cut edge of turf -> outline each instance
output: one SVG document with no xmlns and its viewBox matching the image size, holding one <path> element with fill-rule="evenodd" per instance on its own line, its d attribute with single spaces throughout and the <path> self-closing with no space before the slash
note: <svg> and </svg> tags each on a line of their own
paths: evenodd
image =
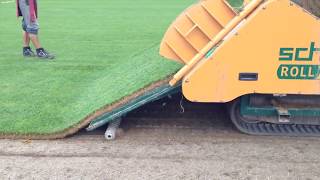
<svg viewBox="0 0 320 180">
<path fill-rule="evenodd" d="M 103 106 L 103 107 L 96 110 L 88 115 L 84 118 L 78 123 L 61 131 L 57 131 L 59 132 L 44 134 L 46 133 L 32 133 L 28 134 L 16 133 L 0 133 L 0 139 L 20 139 L 41 140 L 45 140 L 60 139 L 68 137 L 73 135 L 82 129 L 89 125 L 90 122 L 104 114 L 122 106 L 123 105 L 147 92 L 155 89 L 163 85 L 168 84 L 169 80 L 171 79 L 172 75 L 170 75 L 165 78 L 161 80 L 156 81 L 136 91 L 130 95 L 124 97 L 119 100 L 118 100 L 113 103 Z"/>
</svg>

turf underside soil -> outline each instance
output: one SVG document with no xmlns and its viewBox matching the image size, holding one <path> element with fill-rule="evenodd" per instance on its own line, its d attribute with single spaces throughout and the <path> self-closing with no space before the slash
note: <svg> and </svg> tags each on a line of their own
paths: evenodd
<svg viewBox="0 0 320 180">
<path fill-rule="evenodd" d="M 40 35 L 44 47 L 51 51 L 57 56 L 56 60 L 49 62 L 33 58 L 26 59 L 21 57 L 21 28 L 20 21 L 15 16 L 15 2 L 7 0 L 0 0 L 0 133 L 2 137 L 60 138 L 73 133 L 78 129 L 86 125 L 90 119 L 102 112 L 108 105 L 113 104 L 126 97 L 138 92 L 143 88 L 150 87 L 152 83 L 165 79 L 178 70 L 182 66 L 174 62 L 162 59 L 158 54 L 158 48 L 162 37 L 167 28 L 177 15 L 187 7 L 195 2 L 194 0 L 163 0 L 159 1 L 147 0 L 89 0 L 66 1 L 62 0 L 39 0 L 39 19 L 41 28 Z"/>
</svg>

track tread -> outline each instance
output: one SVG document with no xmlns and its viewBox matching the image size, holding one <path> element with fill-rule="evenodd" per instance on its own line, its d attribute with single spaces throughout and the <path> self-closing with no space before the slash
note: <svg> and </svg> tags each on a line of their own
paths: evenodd
<svg viewBox="0 0 320 180">
<path fill-rule="evenodd" d="M 249 126 L 248 124 L 250 123 L 243 122 L 240 123 L 237 121 L 233 123 L 235 123 L 239 130 L 243 132 L 248 134 L 259 135 L 279 135 L 300 136 L 320 136 L 320 126 L 316 125 L 301 125 L 287 124 L 283 124 L 280 126 L 273 124 L 264 122 L 252 123 L 251 122 Z"/>
<path fill-rule="evenodd" d="M 236 106 L 238 102 L 236 102 L 233 107 L 231 107 L 231 118 L 232 121 L 239 130 L 244 133 L 252 135 L 266 135 L 293 136 L 320 136 L 320 125 L 316 125 L 296 124 L 277 124 L 266 122 L 248 122 L 244 120 L 243 121 L 243 117 L 238 117 L 234 114 L 233 115 L 232 112 L 235 113 L 237 110 Z"/>
</svg>

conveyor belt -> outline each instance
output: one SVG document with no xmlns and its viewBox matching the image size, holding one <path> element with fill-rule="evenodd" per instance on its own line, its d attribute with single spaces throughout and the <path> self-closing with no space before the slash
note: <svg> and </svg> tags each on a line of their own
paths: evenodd
<svg viewBox="0 0 320 180">
<path fill-rule="evenodd" d="M 104 114 L 92 121 L 88 127 L 87 126 L 86 130 L 91 131 L 96 129 L 108 123 L 124 116 L 128 113 L 148 103 L 155 101 L 164 97 L 181 91 L 181 84 L 177 84 L 176 86 L 171 86 L 168 84 L 163 86 L 162 86 L 150 91 L 143 94 L 143 95 L 139 96 L 115 109 L 109 112 L 104 113 Z"/>
</svg>

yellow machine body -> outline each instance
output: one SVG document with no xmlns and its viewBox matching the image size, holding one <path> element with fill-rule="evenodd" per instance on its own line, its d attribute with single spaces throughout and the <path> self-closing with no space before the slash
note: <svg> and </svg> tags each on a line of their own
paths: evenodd
<svg viewBox="0 0 320 180">
<path fill-rule="evenodd" d="M 236 14 L 224 0 L 205 0 L 198 3 L 185 11 L 171 26 L 165 36 L 161 45 L 160 54 L 167 58 L 179 61 L 186 65 L 174 76 L 171 85 L 182 79 L 182 87 L 184 96 L 192 102 L 228 102 L 246 94 L 258 93 L 265 94 L 287 94 L 320 95 L 320 79 L 319 75 L 320 67 L 320 23 L 319 19 L 289 0 L 254 0 L 247 4 L 242 13 Z"/>
<path fill-rule="evenodd" d="M 202 1 L 190 7 L 179 16 L 176 20 L 170 27 L 166 33 L 164 38 L 161 44 L 160 50 L 160 54 L 168 59 L 174 60 L 179 62 L 186 63 L 190 62 L 198 53 L 202 51 L 204 47 L 208 45 L 212 38 L 216 37 L 237 14 L 227 2 L 223 0 L 210 0 L 208 1 Z"/>
</svg>

